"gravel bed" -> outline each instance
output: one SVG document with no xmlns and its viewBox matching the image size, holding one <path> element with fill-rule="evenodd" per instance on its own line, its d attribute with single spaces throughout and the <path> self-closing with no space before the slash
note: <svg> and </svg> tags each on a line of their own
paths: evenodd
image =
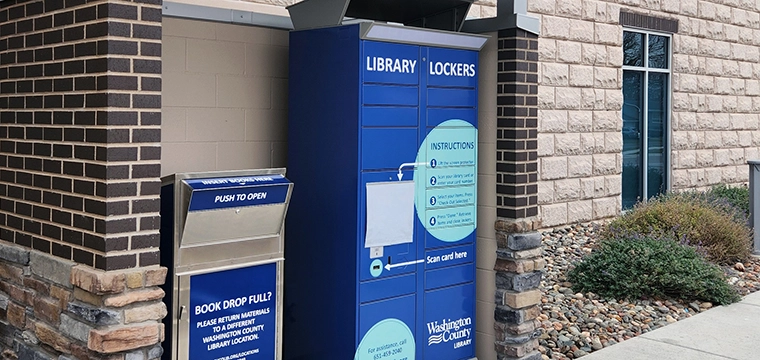
<svg viewBox="0 0 760 360">
<path fill-rule="evenodd" d="M 597 224 L 584 224 L 546 231 L 543 235 L 544 257 L 548 262 L 541 281 L 542 299 L 540 320 L 543 333 L 539 336 L 540 350 L 544 359 L 573 359 L 653 330 L 712 308 L 713 304 L 705 302 L 696 302 L 686 303 L 672 299 L 653 299 L 628 301 L 602 298 L 592 293 L 574 293 L 566 279 L 566 275 L 572 264 L 591 252 L 597 238 L 596 233 L 598 228 Z M 730 282 L 744 295 L 760 289 L 760 261 L 754 258 L 744 263 L 723 267 Z"/>
</svg>

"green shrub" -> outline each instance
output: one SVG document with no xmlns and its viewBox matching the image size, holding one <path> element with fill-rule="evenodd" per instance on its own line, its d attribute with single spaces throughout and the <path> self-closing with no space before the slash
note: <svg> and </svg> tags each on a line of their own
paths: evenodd
<svg viewBox="0 0 760 360">
<path fill-rule="evenodd" d="M 573 290 L 579 292 L 592 292 L 605 297 L 620 299 L 636 299 L 644 297 L 671 297 L 689 301 L 694 300 L 708 301 L 720 304 L 728 304 L 739 300 L 739 295 L 726 281 L 722 270 L 717 266 L 706 261 L 694 248 L 680 244 L 668 236 L 654 234 L 641 237 L 626 237 L 614 238 L 601 242 L 599 249 L 580 261 L 568 274 L 568 279 L 573 285 Z"/>
<path fill-rule="evenodd" d="M 601 233 L 602 239 L 614 238 L 620 234 L 647 234 L 672 232 L 679 241 L 703 251 L 709 260 L 722 264 L 729 264 L 747 259 L 751 251 L 751 231 L 746 224 L 746 216 L 725 202 L 702 193 L 689 192 L 689 193 L 666 194 L 637 205 L 630 211 L 612 221 Z"/>
<path fill-rule="evenodd" d="M 730 187 L 723 184 L 720 184 L 715 186 L 708 191 L 708 194 L 717 198 L 725 200 L 725 201 L 743 212 L 745 216 L 749 216 L 749 207 L 750 203 L 749 194 L 749 188 L 746 186 L 736 186 Z"/>
</svg>

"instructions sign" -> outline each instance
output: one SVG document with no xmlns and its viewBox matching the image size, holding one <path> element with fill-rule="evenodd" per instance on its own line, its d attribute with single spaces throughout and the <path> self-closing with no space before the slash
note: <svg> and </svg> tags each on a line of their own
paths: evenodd
<svg viewBox="0 0 760 360">
<path fill-rule="evenodd" d="M 277 264 L 268 264 L 213 273 L 192 276 L 190 282 L 190 309 L 189 348 L 190 360 L 234 360 L 275 359 L 276 315 L 276 284 Z"/>
<path fill-rule="evenodd" d="M 465 120 L 452 119 L 443 122 L 431 130 L 421 145 L 417 155 L 417 163 L 427 165 L 416 167 L 414 176 L 417 188 L 415 203 L 419 219 L 429 233 L 444 242 L 458 242 L 474 232 L 477 224 L 476 193 L 477 129 Z"/>
</svg>

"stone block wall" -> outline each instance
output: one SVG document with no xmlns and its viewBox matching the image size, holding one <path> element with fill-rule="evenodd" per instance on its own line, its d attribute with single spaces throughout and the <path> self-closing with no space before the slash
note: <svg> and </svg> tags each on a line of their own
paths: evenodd
<svg viewBox="0 0 760 360">
<path fill-rule="evenodd" d="M 614 216 L 621 210 L 622 138 L 622 38 L 621 11 L 677 20 L 681 26 L 672 39 L 671 170 L 671 189 L 701 188 L 720 183 L 734 184 L 748 181 L 746 160 L 757 158 L 760 141 L 758 118 L 760 110 L 760 4 L 753 1 L 686 0 L 682 1 L 614 0 L 605 1 L 583 0 L 528 0 L 528 11 L 540 17 L 542 26 L 539 42 L 539 204 L 544 225 L 553 226 Z"/>
<path fill-rule="evenodd" d="M 18 246 L 0 243 L 0 358 L 5 359 L 37 359 L 41 360 L 90 359 L 124 360 L 129 359 L 159 359 L 162 353 L 160 343 L 163 339 L 164 328 L 160 321 L 168 312 L 162 300 L 164 293 L 160 286 L 165 282 L 166 268 L 152 267 L 129 270 L 107 272 Z"/>
<path fill-rule="evenodd" d="M 498 247 L 497 256 L 494 267 L 496 283 L 494 321 L 496 359 L 501 360 L 541 360 L 542 356 L 538 349 L 538 337 L 541 332 L 536 319 L 540 314 L 541 293 L 539 286 L 546 263 L 542 256 L 542 237 L 538 229 L 543 226 L 539 220 L 517 220 L 499 219 L 495 224 L 496 235 Z"/>
</svg>

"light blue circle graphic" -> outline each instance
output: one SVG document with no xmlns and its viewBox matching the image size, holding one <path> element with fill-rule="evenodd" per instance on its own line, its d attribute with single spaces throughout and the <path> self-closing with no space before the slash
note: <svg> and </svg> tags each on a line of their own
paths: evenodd
<svg viewBox="0 0 760 360">
<path fill-rule="evenodd" d="M 455 242 L 465 239 L 476 230 L 477 166 L 477 129 L 466 120 L 452 119 L 443 122 L 429 132 L 418 150 L 416 162 L 427 166 L 416 166 L 414 171 L 415 187 L 415 204 L 419 221 L 424 225 L 428 233 L 442 242 Z"/>
<path fill-rule="evenodd" d="M 365 335 L 361 341 L 356 351 L 354 360 L 374 360 L 378 359 L 387 360 L 398 360 L 402 359 L 413 360 L 415 359 L 416 346 L 413 334 L 407 325 L 403 322 L 397 319 L 389 318 L 376 323 Z"/>
<path fill-rule="evenodd" d="M 376 259 L 371 263 L 370 268 L 370 273 L 373 277 L 377 277 L 380 276 L 383 270 L 383 265 L 381 260 L 377 259 Z"/>
</svg>

